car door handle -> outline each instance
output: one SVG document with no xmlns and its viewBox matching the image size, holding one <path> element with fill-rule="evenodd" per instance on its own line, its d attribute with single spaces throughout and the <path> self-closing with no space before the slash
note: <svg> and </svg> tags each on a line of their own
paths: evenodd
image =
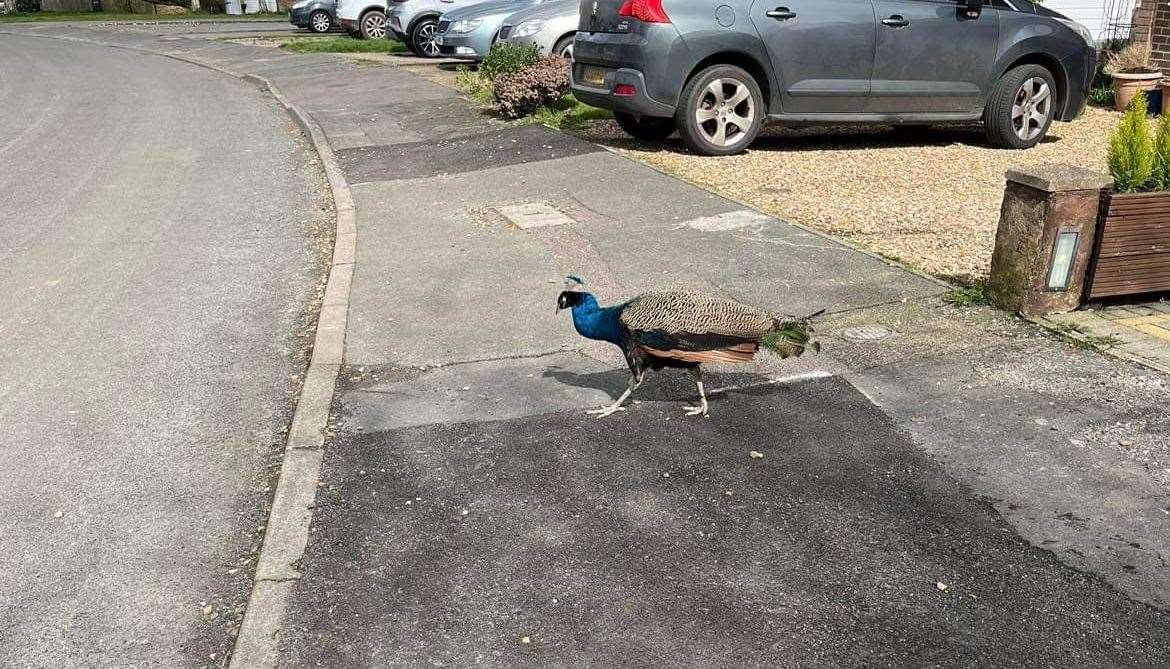
<svg viewBox="0 0 1170 669">
<path fill-rule="evenodd" d="M 766 12 L 766 16 L 779 20 L 784 21 L 796 18 L 797 14 L 786 7 L 776 7 L 778 8 Z"/>
<path fill-rule="evenodd" d="M 902 16 L 896 14 L 881 20 L 881 24 L 895 28 L 903 28 L 909 26 L 910 22 Z"/>
</svg>

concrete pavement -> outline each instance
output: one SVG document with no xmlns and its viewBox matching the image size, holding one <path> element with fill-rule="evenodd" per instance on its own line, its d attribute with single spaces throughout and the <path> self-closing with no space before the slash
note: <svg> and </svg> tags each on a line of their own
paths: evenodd
<svg viewBox="0 0 1170 669">
<path fill-rule="evenodd" d="M 345 353 L 312 533 L 280 644 L 285 665 L 582 664 L 597 656 L 626 664 L 801 664 L 803 658 L 849 665 L 962 664 L 988 657 L 1022 665 L 1160 665 L 1170 591 L 1165 453 L 1166 378 L 1068 346 L 1026 324 L 987 310 L 958 311 L 940 305 L 939 285 L 552 131 L 505 128 L 467 110 L 452 92 L 396 68 L 357 67 L 326 56 L 304 56 L 203 40 L 72 31 L 75 36 L 173 52 L 270 79 L 324 128 L 354 187 L 359 240 Z M 561 275 L 583 274 L 605 303 L 663 284 L 684 284 L 795 312 L 829 305 L 823 356 L 716 371 L 711 386 L 740 386 L 813 370 L 833 379 L 716 397 L 711 423 L 681 419 L 686 380 L 661 374 L 640 390 L 630 411 L 600 423 L 579 413 L 619 392 L 623 377 L 615 350 L 584 343 L 551 311 Z M 501 205 L 544 201 L 570 217 L 566 226 L 523 230 L 503 219 Z M 725 485 L 754 504 L 730 512 L 705 501 Z M 693 537 L 710 513 L 719 513 L 712 539 Z M 757 475 L 743 452 L 766 444 Z"/>
<path fill-rule="evenodd" d="M 249 85 L 174 60 L 72 42 L 4 34 L 0 39 L 0 319 L 0 503 L 0 665 L 27 667 L 118 666 L 197 666 L 226 657 L 248 592 L 254 555 L 265 522 L 271 479 L 304 365 L 324 259 L 319 246 L 333 233 L 317 165 L 284 111 Z"/>
</svg>

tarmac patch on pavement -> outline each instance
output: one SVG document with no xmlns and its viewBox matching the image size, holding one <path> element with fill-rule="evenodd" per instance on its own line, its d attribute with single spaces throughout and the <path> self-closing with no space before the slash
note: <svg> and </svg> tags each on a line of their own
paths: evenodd
<svg viewBox="0 0 1170 669">
<path fill-rule="evenodd" d="M 1168 666 L 1170 616 L 1126 598 L 1104 582 L 1061 565 L 1050 553 L 1022 542 L 990 507 L 951 479 L 849 383 L 833 376 L 799 383 L 732 390 L 713 398 L 710 419 L 685 418 L 677 401 L 645 401 L 603 421 L 574 411 L 494 421 L 427 425 L 338 437 L 327 452 L 311 540 L 281 645 L 288 666 L 936 666 Z"/>
<path fill-rule="evenodd" d="M 602 147 L 538 125 L 530 125 L 492 132 L 433 141 L 344 149 L 335 153 L 350 183 L 358 183 L 416 178 L 476 171 L 522 163 L 536 162 L 601 151 Z"/>
</svg>

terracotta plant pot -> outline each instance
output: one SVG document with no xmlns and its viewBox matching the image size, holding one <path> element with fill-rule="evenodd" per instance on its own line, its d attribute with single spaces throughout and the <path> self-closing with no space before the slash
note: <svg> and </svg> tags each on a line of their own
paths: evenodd
<svg viewBox="0 0 1170 669">
<path fill-rule="evenodd" d="M 1119 111 L 1124 111 L 1138 91 L 1147 91 L 1156 89 L 1162 77 L 1162 72 L 1144 72 L 1140 73 L 1116 73 L 1112 75 L 1115 97 L 1115 108 Z"/>
<path fill-rule="evenodd" d="M 1170 113 L 1170 79 L 1163 79 L 1158 83 L 1162 93 L 1162 101 L 1160 113 L 1162 114 L 1166 114 Z"/>
<path fill-rule="evenodd" d="M 1105 193 L 1102 198 L 1097 238 L 1088 292 L 1089 299 L 1170 290 L 1170 192 L 1150 192 L 1146 193 Z"/>
</svg>

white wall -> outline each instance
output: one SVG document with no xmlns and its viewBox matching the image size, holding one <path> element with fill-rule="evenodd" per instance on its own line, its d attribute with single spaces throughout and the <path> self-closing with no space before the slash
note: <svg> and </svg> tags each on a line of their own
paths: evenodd
<svg viewBox="0 0 1170 669">
<path fill-rule="evenodd" d="M 1093 33 L 1096 38 L 1100 39 L 1105 25 L 1105 0 L 1045 0 L 1042 4 L 1046 7 L 1062 14 L 1085 26 Z M 1132 10 L 1133 1 L 1127 2 L 1123 0 L 1115 0 L 1116 5 L 1128 5 Z"/>
</svg>

